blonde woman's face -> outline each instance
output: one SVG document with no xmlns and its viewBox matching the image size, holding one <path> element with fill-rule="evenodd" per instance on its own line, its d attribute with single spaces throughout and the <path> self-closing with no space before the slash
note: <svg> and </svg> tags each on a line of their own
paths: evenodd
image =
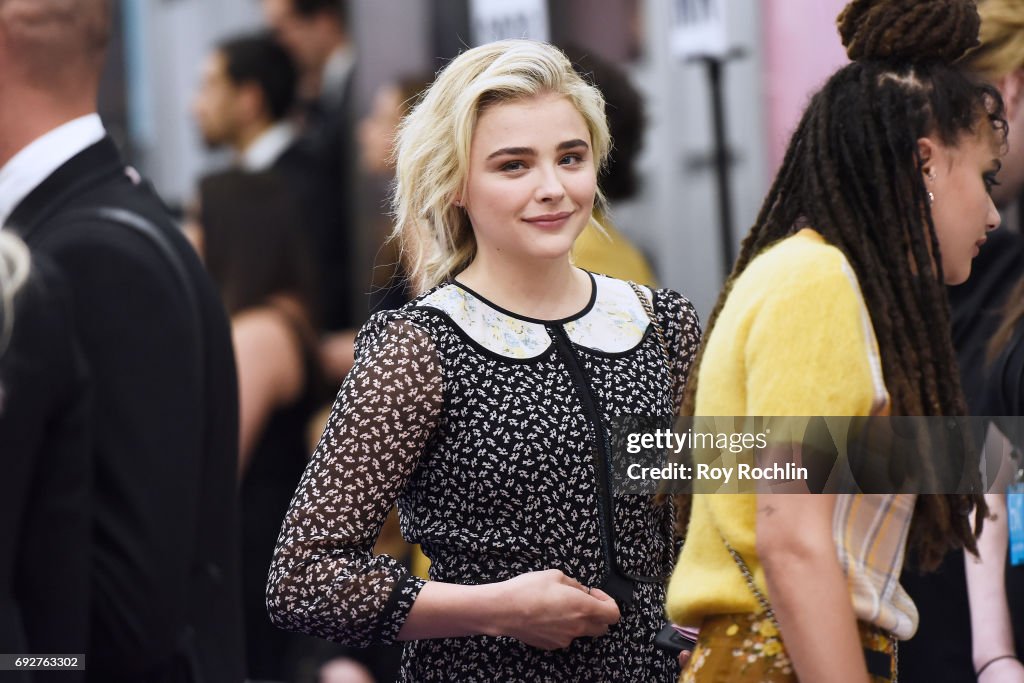
<svg viewBox="0 0 1024 683">
<path fill-rule="evenodd" d="M 468 182 L 465 196 L 459 198 L 471 220 L 479 253 L 492 257 L 525 260 L 566 258 L 575 240 L 590 220 L 596 193 L 596 169 L 589 131 L 585 121 L 569 99 L 560 95 L 546 94 L 491 106 L 480 115 L 471 143 Z"/>
</svg>

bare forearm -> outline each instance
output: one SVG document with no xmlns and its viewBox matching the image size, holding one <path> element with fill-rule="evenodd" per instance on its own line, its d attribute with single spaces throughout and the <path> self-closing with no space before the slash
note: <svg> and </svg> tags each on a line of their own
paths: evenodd
<svg viewBox="0 0 1024 683">
<path fill-rule="evenodd" d="M 483 635 L 503 635 L 501 625 L 503 608 L 508 599 L 501 595 L 501 584 L 463 585 L 429 581 L 420 591 L 398 635 L 398 640 L 412 640 Z"/>
<path fill-rule="evenodd" d="M 832 530 L 835 496 L 821 495 L 758 495 L 757 522 L 757 550 L 764 568 L 770 601 L 778 619 L 785 645 L 800 680 L 865 683 L 867 673 L 846 578 L 837 559 Z"/>
<path fill-rule="evenodd" d="M 868 677 L 846 580 L 834 556 L 788 556 L 781 554 L 771 561 L 765 561 L 766 578 L 773 608 L 782 630 L 784 643 L 800 680 L 864 683 Z"/>
<path fill-rule="evenodd" d="M 1004 579 L 1008 536 L 1006 503 L 1003 494 L 989 494 L 984 496 L 995 519 L 986 519 L 983 532 L 978 540 L 979 558 L 965 552 L 965 567 L 970 608 L 973 658 L 976 669 L 997 656 L 1014 653 L 1013 634 L 1006 598 Z"/>
</svg>

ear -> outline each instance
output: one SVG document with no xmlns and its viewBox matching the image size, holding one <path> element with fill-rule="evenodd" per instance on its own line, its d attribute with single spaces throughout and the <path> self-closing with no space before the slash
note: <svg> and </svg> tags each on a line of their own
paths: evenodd
<svg viewBox="0 0 1024 683">
<path fill-rule="evenodd" d="M 918 155 L 920 159 L 921 168 L 925 175 L 929 175 L 936 164 L 936 159 L 939 152 L 939 148 L 935 141 L 927 137 L 922 137 L 917 140 Z"/>
<path fill-rule="evenodd" d="M 1009 73 L 1000 78 L 994 83 L 999 90 L 1003 98 L 1005 107 L 1007 120 L 1013 120 L 1022 105 L 1021 98 L 1024 93 L 1024 68 L 1020 68 Z"/>
<path fill-rule="evenodd" d="M 265 111 L 265 103 L 263 93 L 259 86 L 254 83 L 245 83 L 238 86 L 236 92 L 239 106 L 250 118 L 261 117 L 265 115 L 270 116 Z"/>
</svg>

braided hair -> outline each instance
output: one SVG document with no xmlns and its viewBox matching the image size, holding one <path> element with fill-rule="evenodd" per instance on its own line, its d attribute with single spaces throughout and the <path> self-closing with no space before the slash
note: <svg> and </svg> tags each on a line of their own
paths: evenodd
<svg viewBox="0 0 1024 683">
<path fill-rule="evenodd" d="M 852 63 L 837 71 L 812 99 L 792 137 L 780 169 L 706 326 L 705 344 L 735 282 L 759 253 L 804 226 L 812 226 L 827 242 L 842 251 L 857 276 L 876 335 L 893 415 L 964 415 L 966 410 L 950 335 L 933 333 L 950 327 L 950 313 L 943 278 L 938 241 L 927 200 L 917 142 L 922 136 L 936 136 L 944 145 L 955 147 L 964 135 L 975 134 L 981 125 L 990 125 L 1003 136 L 1007 125 L 999 92 L 972 77 L 953 63 L 978 42 L 979 17 L 971 0 L 854 0 L 839 14 L 838 29 Z M 933 569 L 948 549 L 963 546 L 976 553 L 975 536 L 987 511 L 982 495 L 919 495 L 911 527 L 911 542 L 921 568 Z M 692 416 L 700 373 L 690 377 L 682 412 Z M 973 533 L 967 517 L 974 506 L 978 509 Z M 684 525 L 690 501 L 681 501 Z M 703 343 L 694 366 L 699 368 L 704 349 Z"/>
</svg>

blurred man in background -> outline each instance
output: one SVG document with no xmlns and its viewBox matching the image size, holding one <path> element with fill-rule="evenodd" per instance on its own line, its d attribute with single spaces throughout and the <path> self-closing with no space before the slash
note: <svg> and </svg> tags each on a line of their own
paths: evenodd
<svg viewBox="0 0 1024 683">
<path fill-rule="evenodd" d="M 202 68 L 201 83 L 193 101 L 192 112 L 205 143 L 211 149 L 229 147 L 234 154 L 235 163 L 244 170 L 258 172 L 272 169 L 290 154 L 295 155 L 296 128 L 289 119 L 295 99 L 297 79 L 297 72 L 290 56 L 278 43 L 268 36 L 257 35 L 234 38 L 220 43 L 207 57 Z"/>
<path fill-rule="evenodd" d="M 367 312 L 356 305 L 370 285 L 359 280 L 360 265 L 352 261 L 353 254 L 359 253 L 359 238 L 354 227 L 355 148 L 351 107 L 355 65 L 355 50 L 350 34 L 348 4 L 343 0 L 263 0 L 264 16 L 275 37 L 292 56 L 299 69 L 302 130 L 302 145 L 317 158 L 323 171 L 322 178 L 332 191 L 326 227 L 315 242 L 321 279 L 323 326 L 330 334 L 325 338 L 323 349 L 325 366 L 333 379 L 340 380 L 352 365 L 355 332 Z"/>
</svg>

